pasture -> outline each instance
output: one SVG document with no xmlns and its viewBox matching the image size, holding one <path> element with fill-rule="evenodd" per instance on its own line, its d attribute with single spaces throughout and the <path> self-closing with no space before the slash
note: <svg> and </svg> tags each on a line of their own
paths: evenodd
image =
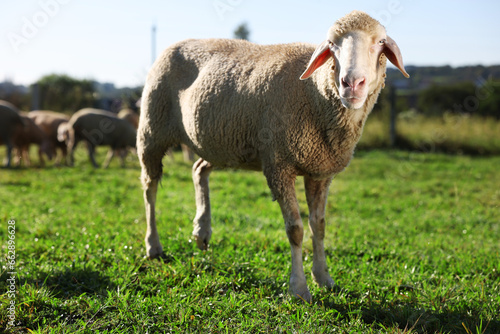
<svg viewBox="0 0 500 334">
<path fill-rule="evenodd" d="M 144 258 L 145 215 L 139 178 L 140 170 L 135 157 L 129 157 L 127 168 L 121 169 L 115 159 L 108 170 L 92 168 L 81 147 L 74 167 L 0 169 L 0 236 L 2 251 L 0 330 L 8 326 L 8 271 L 6 258 L 8 251 L 8 220 L 15 220 L 15 326 L 11 333 L 169 333 L 173 332 L 230 333 L 342 333 L 347 332 L 372 333 L 500 333 L 500 196 L 499 157 L 475 157 L 395 151 L 358 151 L 349 167 L 332 182 L 327 208 L 327 230 L 325 241 L 329 270 L 338 287 L 332 290 L 316 288 L 311 279 L 312 245 L 307 227 L 303 250 L 306 272 L 313 297 L 312 304 L 304 304 L 287 294 L 290 269 L 290 251 L 278 203 L 273 202 L 264 178 L 260 173 L 228 170 L 214 171 L 211 176 L 212 218 L 213 234 L 209 251 L 199 251 L 190 239 L 195 208 L 190 164 L 183 162 L 179 153 L 173 163 L 167 156 L 164 160 L 164 177 L 158 194 L 157 215 L 160 236 L 165 250 L 164 259 L 152 260 Z M 298 179 L 297 186 L 303 221 L 306 227 L 308 215 L 302 180 Z M 98 161 L 103 161 L 106 149 L 99 149 Z"/>
</svg>

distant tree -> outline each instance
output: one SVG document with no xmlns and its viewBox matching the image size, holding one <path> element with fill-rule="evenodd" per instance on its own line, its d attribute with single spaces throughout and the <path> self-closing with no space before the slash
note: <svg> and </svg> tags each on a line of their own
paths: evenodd
<svg viewBox="0 0 500 334">
<path fill-rule="evenodd" d="M 460 108 L 473 97 L 474 97 L 476 88 L 472 82 L 462 82 L 460 83 L 445 85 L 438 85 L 434 84 L 420 91 L 418 95 L 418 107 L 419 111 L 425 114 L 439 116 L 446 112 L 454 112 L 458 113 L 463 112 L 471 113 L 472 109 L 467 106 L 464 108 Z"/>
<path fill-rule="evenodd" d="M 482 86 L 476 89 L 476 96 L 477 100 L 478 112 L 481 116 L 492 116 L 500 120 L 500 81 L 488 81 Z"/>
<path fill-rule="evenodd" d="M 234 32 L 234 38 L 237 39 L 249 40 L 249 38 L 250 32 L 246 23 L 243 23 L 239 25 Z"/>
<path fill-rule="evenodd" d="M 94 84 L 89 80 L 79 80 L 66 75 L 51 74 L 43 77 L 37 82 L 39 88 L 40 100 L 40 108 L 43 109 L 65 112 L 73 112 L 85 107 L 94 107 L 96 103 Z"/>
</svg>

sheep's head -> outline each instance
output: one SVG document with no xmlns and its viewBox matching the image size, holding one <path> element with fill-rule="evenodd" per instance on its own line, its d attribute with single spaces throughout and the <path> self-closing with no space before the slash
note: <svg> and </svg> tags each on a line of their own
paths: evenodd
<svg viewBox="0 0 500 334">
<path fill-rule="evenodd" d="M 379 22 L 362 12 L 354 11 L 337 21 L 329 30 L 326 41 L 319 45 L 313 54 L 306 70 L 299 79 L 307 79 L 320 67 L 333 57 L 334 65 L 333 69 L 335 84 L 342 103 L 347 109 L 358 109 L 363 106 L 368 96 L 381 86 L 386 68 L 386 58 L 400 70 L 405 77 L 409 77 L 404 68 L 401 53 L 395 41 L 387 35 L 385 29 Z"/>
<path fill-rule="evenodd" d="M 69 134 L 69 127 L 67 122 L 63 122 L 58 126 L 57 133 L 57 138 L 59 142 L 65 142 L 68 140 Z"/>
</svg>

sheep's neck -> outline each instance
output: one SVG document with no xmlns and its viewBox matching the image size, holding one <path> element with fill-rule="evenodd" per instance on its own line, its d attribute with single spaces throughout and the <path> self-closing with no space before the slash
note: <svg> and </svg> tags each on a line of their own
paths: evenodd
<svg viewBox="0 0 500 334">
<path fill-rule="evenodd" d="M 346 148 L 346 145 L 352 145 L 352 151 L 361 137 L 361 135 L 365 122 L 375 103 L 380 92 L 381 86 L 379 87 L 367 97 L 365 104 L 360 109 L 349 109 L 343 106 L 340 99 L 339 94 L 332 71 L 327 76 L 323 78 L 326 82 L 326 84 L 322 84 L 317 87 L 322 87 L 323 91 L 322 93 L 328 102 L 331 111 L 334 116 L 329 124 L 329 128 L 336 131 L 331 131 L 329 138 L 332 145 L 336 146 L 340 145 Z"/>
<path fill-rule="evenodd" d="M 382 83 L 368 96 L 364 105 L 359 109 L 354 110 L 348 109 L 342 105 L 332 72 L 331 70 L 317 77 L 318 81 L 323 81 L 317 83 L 317 88 L 325 99 L 317 107 L 331 114 L 330 121 L 326 126 L 326 140 L 331 151 L 331 156 L 334 157 L 339 168 L 347 166 L 352 157 L 355 148 L 358 142 L 361 137 L 365 122 L 375 103 L 382 87 Z"/>
</svg>

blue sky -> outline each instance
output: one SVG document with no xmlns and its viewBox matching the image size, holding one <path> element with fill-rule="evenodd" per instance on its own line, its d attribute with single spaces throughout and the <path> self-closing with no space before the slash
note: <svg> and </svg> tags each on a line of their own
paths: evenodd
<svg viewBox="0 0 500 334">
<path fill-rule="evenodd" d="M 114 83 L 118 86 L 134 86 L 143 84 L 151 61 L 151 28 L 154 22 L 157 27 L 157 53 L 174 42 L 188 38 L 231 38 L 236 27 L 243 22 L 247 23 L 251 31 L 250 40 L 262 44 L 297 42 L 321 43 L 328 29 L 334 21 L 354 9 L 362 10 L 380 20 L 402 51 L 405 65 L 485 65 L 500 64 L 500 1 L 492 0 L 465 1 L 393 0 L 346 0 L 342 1 L 326 0 L 186 0 L 182 1 L 164 0 L 104 0 L 0 0 L 0 81 L 9 79 L 18 84 L 30 84 L 48 73 L 64 73 L 75 77 Z"/>
</svg>

